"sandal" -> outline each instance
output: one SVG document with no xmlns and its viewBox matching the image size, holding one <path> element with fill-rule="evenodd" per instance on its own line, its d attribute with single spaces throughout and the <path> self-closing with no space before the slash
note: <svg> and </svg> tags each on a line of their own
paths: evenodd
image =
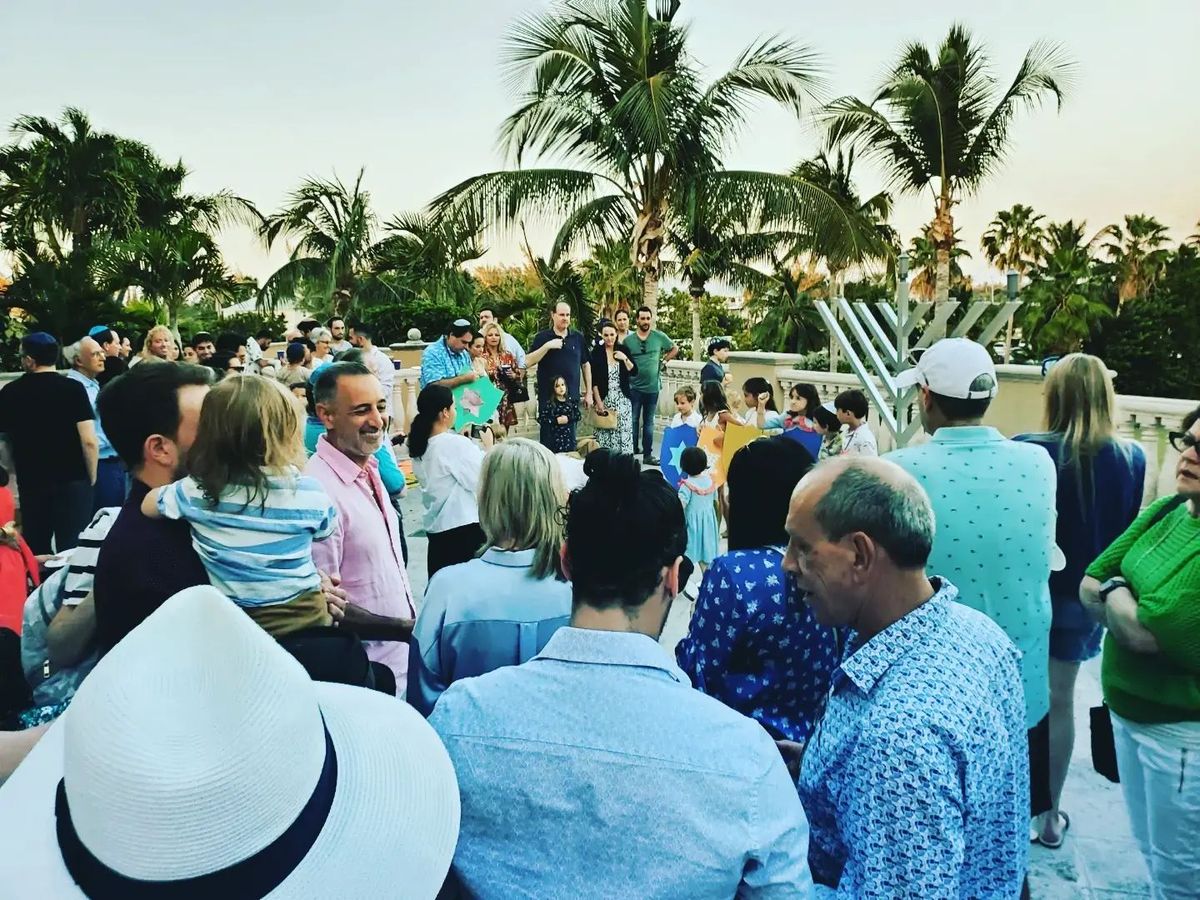
<svg viewBox="0 0 1200 900">
<path fill-rule="evenodd" d="M 1070 827 L 1070 817 L 1066 812 L 1060 810 L 1058 814 L 1062 820 L 1063 824 L 1062 831 L 1059 840 L 1055 842 L 1048 841 L 1039 833 L 1035 840 L 1043 846 L 1052 850 L 1061 848 L 1065 840 L 1066 835 Z"/>
</svg>

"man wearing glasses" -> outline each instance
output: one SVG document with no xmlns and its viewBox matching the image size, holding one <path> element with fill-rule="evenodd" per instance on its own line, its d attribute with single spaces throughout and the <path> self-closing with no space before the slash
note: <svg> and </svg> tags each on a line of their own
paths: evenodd
<svg viewBox="0 0 1200 900">
<path fill-rule="evenodd" d="M 422 389 L 431 384 L 439 384 L 451 389 L 474 380 L 480 376 L 472 369 L 469 349 L 473 336 L 473 327 L 468 320 L 460 318 L 451 323 L 446 332 L 440 339 L 427 347 L 423 353 L 419 383 Z"/>
</svg>

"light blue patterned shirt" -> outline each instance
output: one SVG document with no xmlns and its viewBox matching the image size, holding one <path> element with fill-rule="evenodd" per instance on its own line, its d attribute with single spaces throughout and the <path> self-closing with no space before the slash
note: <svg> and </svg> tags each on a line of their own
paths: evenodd
<svg viewBox="0 0 1200 900">
<path fill-rule="evenodd" d="M 535 580 L 530 574 L 536 550 L 505 551 L 491 547 L 480 558 L 439 570 L 429 582 L 409 644 L 410 658 L 407 700 L 427 717 L 448 685 L 459 679 L 481 675 L 501 667 L 520 664 L 534 657 L 557 630 L 569 622 L 573 600 L 570 584 L 553 576 Z"/>
<path fill-rule="evenodd" d="M 1056 533 L 1057 472 L 1054 463 L 1041 448 L 1008 440 L 997 429 L 985 426 L 939 427 L 929 442 L 890 453 L 886 456 L 916 477 L 929 496 L 936 517 L 936 533 L 927 567 L 928 574 L 946 577 L 959 589 L 959 602 L 981 611 L 998 624 L 1021 652 L 1027 730 L 1037 725 L 1049 712 L 1048 658 L 1052 610 L 1049 583 Z"/>
<path fill-rule="evenodd" d="M 1029 783 L 1027 738 L 1016 650 L 1000 629 L 984 615 L 955 602 L 956 590 L 949 582 L 935 580 L 935 596 L 863 644 L 852 632 L 842 664 L 835 672 L 825 715 L 808 744 L 801 769 L 800 794 L 813 828 L 809 861 L 815 881 L 846 898 L 1016 898 L 1028 864 Z"/>
<path fill-rule="evenodd" d="M 525 664 L 458 681 L 443 694 L 429 720 L 444 741 L 457 771 L 462 802 L 461 830 L 452 870 L 474 898 L 567 898 L 728 900 L 732 897 L 802 898 L 810 895 L 807 824 L 793 784 L 772 739 L 756 723 L 695 690 L 659 644 L 645 635 L 564 627 L 558 630 L 541 653 Z"/>
<path fill-rule="evenodd" d="M 81 384 L 84 388 L 94 412 L 94 425 L 99 447 L 98 458 L 103 459 L 116 458 L 117 454 L 114 448 L 104 432 L 100 417 L 96 411 L 98 395 L 101 389 L 99 382 L 86 376 L 77 370 L 72 369 L 65 372 L 66 377 L 70 378 Z"/>
<path fill-rule="evenodd" d="M 470 353 L 466 349 L 455 352 L 449 350 L 444 336 L 426 347 L 422 355 L 419 383 L 422 389 L 432 382 L 458 377 L 471 369 Z"/>
</svg>

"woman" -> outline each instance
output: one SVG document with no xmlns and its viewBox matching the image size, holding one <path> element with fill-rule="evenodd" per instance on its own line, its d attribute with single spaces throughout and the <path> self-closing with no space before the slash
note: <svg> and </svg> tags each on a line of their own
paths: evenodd
<svg viewBox="0 0 1200 900">
<path fill-rule="evenodd" d="M 486 373 L 496 387 L 504 393 L 496 412 L 496 420 L 504 428 L 504 433 L 517 424 L 517 415 L 511 396 L 512 392 L 520 385 L 524 383 L 525 371 L 519 367 L 513 354 L 503 347 L 503 332 L 500 326 L 493 322 L 483 328 L 484 350 L 483 359 Z"/>
<path fill-rule="evenodd" d="M 589 358 L 592 377 L 594 409 L 597 414 L 615 413 L 617 427 L 612 429 L 596 429 L 595 437 L 600 447 L 622 454 L 633 454 L 633 425 L 630 395 L 630 376 L 637 372 L 636 366 L 623 344 L 617 344 L 617 333 L 614 323 L 604 319 L 600 325 L 601 343 L 592 350 Z"/>
<path fill-rule="evenodd" d="M 1088 568 L 1080 587 L 1080 597 L 1088 611 L 1109 629 L 1104 641 L 1101 677 L 1104 696 L 1110 710 L 1122 788 L 1134 835 L 1150 871 L 1153 896 L 1169 898 L 1195 897 L 1200 880 L 1200 701 L 1197 682 L 1200 671 L 1200 452 L 1200 411 L 1199 407 L 1185 418 L 1182 432 L 1171 435 L 1173 444 L 1181 453 L 1176 469 L 1175 494 L 1152 503 Z"/>
<path fill-rule="evenodd" d="M 485 351 L 485 340 L 483 334 L 477 334 L 473 338 L 471 343 L 468 348 L 472 370 L 482 377 L 487 375 L 486 363 L 484 359 Z"/>
<path fill-rule="evenodd" d="M 169 360 L 171 348 L 174 339 L 172 333 L 166 325 L 156 325 L 146 335 L 142 351 L 130 364 L 131 366 L 142 362 L 165 362 Z"/>
<path fill-rule="evenodd" d="M 334 361 L 331 350 L 332 342 L 332 333 L 326 328 L 313 329 L 310 339 L 314 342 L 314 349 L 311 356 L 310 370 L 314 372 Z"/>
<path fill-rule="evenodd" d="M 1037 832 L 1039 842 L 1052 849 L 1061 846 L 1070 818 L 1058 808 L 1074 745 L 1074 690 L 1080 664 L 1099 654 L 1103 627 L 1088 616 L 1079 601 L 1078 587 L 1086 566 L 1127 528 L 1137 515 L 1143 491 L 1146 458 L 1140 445 L 1114 436 L 1115 393 L 1107 368 L 1100 359 L 1082 353 L 1065 356 L 1050 372 L 1044 386 L 1044 433 L 1018 435 L 1014 439 L 1042 446 L 1058 466 L 1056 543 L 1066 557 L 1066 568 L 1051 574 L 1050 589 L 1053 611 L 1050 640 L 1049 778 L 1051 809 L 1039 817 Z"/>
<path fill-rule="evenodd" d="M 751 442 L 732 457 L 729 470 L 728 552 L 714 560 L 704 577 L 687 636 L 676 647 L 677 660 L 696 688 L 759 722 L 775 740 L 804 744 L 812 730 L 829 687 L 830 676 L 838 661 L 835 632 L 818 624 L 791 577 L 782 568 L 787 535 L 784 528 L 792 490 L 813 465 L 812 455 L 792 439 L 779 436 Z"/>
<path fill-rule="evenodd" d="M 536 442 L 516 437 L 501 444 L 484 459 L 479 481 L 479 521 L 487 540 L 481 557 L 444 569 L 430 581 L 413 631 L 408 701 L 427 717 L 443 691 L 457 679 L 485 674 L 500 667 L 521 664 L 540 652 L 552 634 L 569 621 L 572 602 L 570 585 L 561 577 L 559 563 L 562 535 L 560 514 L 567 500 L 556 456 Z"/>
<path fill-rule="evenodd" d="M 487 540 L 480 526 L 476 496 L 484 454 L 474 442 L 453 430 L 457 412 L 451 390 L 439 384 L 429 384 L 421 391 L 417 399 L 417 414 L 412 421 L 408 438 L 409 452 L 414 461 L 414 472 L 420 484 L 425 513 L 424 525 L 428 537 L 427 574 L 430 579 L 442 568 L 464 562 L 473 558 Z M 483 447 L 490 449 L 493 441 L 491 430 L 485 429 L 482 434 Z"/>
<path fill-rule="evenodd" d="M 772 385 L 763 377 L 752 377 L 743 384 L 743 395 L 746 411 L 741 418 L 742 423 L 763 430 L 783 429 L 783 419 L 775 404 Z"/>
</svg>

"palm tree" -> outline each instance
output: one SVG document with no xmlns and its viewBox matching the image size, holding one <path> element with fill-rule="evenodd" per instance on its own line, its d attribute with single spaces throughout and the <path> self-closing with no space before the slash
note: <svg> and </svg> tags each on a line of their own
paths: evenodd
<svg viewBox="0 0 1200 900">
<path fill-rule="evenodd" d="M 384 238 L 374 245 L 370 259 L 372 273 L 381 276 L 389 274 L 395 277 L 389 280 L 403 292 L 435 301 L 456 305 L 471 301 L 475 292 L 475 282 L 462 266 L 479 258 L 487 251 L 480 241 L 480 229 L 478 225 L 459 219 L 449 219 L 435 222 L 427 215 L 418 213 L 395 216 L 384 225 Z"/>
<path fill-rule="evenodd" d="M 1083 241 L 1083 226 L 1068 222 L 1047 227 L 1049 240 L 1043 263 L 1034 272 L 1031 282 L 1024 292 L 1026 303 L 1021 312 L 1022 330 L 1036 350 L 1042 353 L 1068 353 L 1078 350 L 1091 335 L 1099 322 L 1112 315 L 1112 310 L 1100 299 L 1098 286 L 1094 277 L 1090 244 Z"/>
<path fill-rule="evenodd" d="M 1031 206 L 1015 204 L 1010 210 L 998 212 L 981 238 L 981 247 L 987 260 L 995 267 L 1003 272 L 1012 271 L 1017 273 L 1019 282 L 1045 253 L 1045 232 L 1040 223 L 1045 216 L 1035 213 Z"/>
<path fill-rule="evenodd" d="M 378 252 L 375 242 L 376 217 L 371 209 L 369 195 L 362 187 L 363 172 L 361 169 L 352 187 L 348 187 L 335 177 L 330 180 L 307 178 L 290 196 L 289 201 L 282 209 L 266 218 L 260 232 L 268 247 L 283 237 L 294 240 L 287 262 L 264 282 L 259 291 L 260 304 L 271 310 L 281 298 L 293 295 L 302 281 L 315 282 L 334 304 L 336 313 L 345 315 L 346 309 L 336 308 L 353 302 L 364 280 L 370 278 L 373 262 Z"/>
<path fill-rule="evenodd" d="M 937 270 L 939 257 L 939 251 L 932 235 L 932 225 L 926 225 L 921 236 L 912 239 L 908 253 L 913 274 L 910 292 L 913 297 L 926 301 L 933 300 L 936 294 L 938 282 Z M 967 282 L 959 260 L 963 258 L 971 258 L 970 252 L 964 247 L 956 229 L 954 234 L 949 255 L 949 286 L 959 286 Z"/>
<path fill-rule="evenodd" d="M 825 111 L 830 147 L 846 142 L 882 162 L 895 189 L 912 195 L 930 189 L 935 206 L 929 234 L 937 254 L 936 300 L 948 299 L 954 228 L 953 208 L 959 201 L 977 191 L 986 178 L 998 168 L 1008 148 L 1009 128 L 1016 113 L 1052 97 L 1061 108 L 1074 68 L 1059 45 L 1041 41 L 1030 48 L 1010 85 L 1002 91 L 991 73 L 987 54 L 965 27 L 955 24 L 937 49 L 936 57 L 921 43 L 908 44 L 870 104 L 849 96 L 833 101 Z"/>
<path fill-rule="evenodd" d="M 1145 297 L 1161 275 L 1171 254 L 1167 246 L 1169 239 L 1167 228 L 1152 216 L 1140 215 L 1125 215 L 1123 228 L 1115 223 L 1102 230 L 1101 235 L 1112 239 L 1103 246 L 1116 270 L 1119 306 L 1129 299 Z"/>
<path fill-rule="evenodd" d="M 185 304 L 203 294 L 217 298 L 234 298 L 238 293 L 241 284 L 230 275 L 211 236 L 195 228 L 180 227 L 172 229 L 157 229 L 137 231 L 125 239 L 109 242 L 99 249 L 97 265 L 101 282 L 116 292 L 131 287 L 141 288 L 146 299 L 161 309 L 171 330 L 178 334 L 179 314 Z"/>
<path fill-rule="evenodd" d="M 627 244 L 619 240 L 607 240 L 593 246 L 588 257 L 577 265 L 585 287 L 600 315 L 611 319 L 619 308 L 630 309 L 630 298 L 640 297 L 642 289 L 641 275 L 630 261 Z"/>
<path fill-rule="evenodd" d="M 688 194 L 708 193 L 713 208 L 730 203 L 749 218 L 807 226 L 853 245 L 854 239 L 835 202 L 814 187 L 779 174 L 723 170 L 721 156 L 755 100 L 765 97 L 799 114 L 818 83 L 812 53 L 785 40 L 764 40 L 746 50 L 730 70 L 705 87 L 688 50 L 688 29 L 675 21 L 679 2 L 650 4 L 647 0 L 560 0 L 548 12 L 523 19 L 509 33 L 504 55 L 511 80 L 523 88 L 519 108 L 503 123 L 500 142 L 518 168 L 478 175 L 459 184 L 436 199 L 431 208 L 439 214 L 468 208 L 494 226 L 509 227 L 525 218 L 565 217 L 549 259 L 555 263 L 569 248 L 620 236 L 626 243 L 631 261 L 641 273 L 643 303 L 656 307 L 663 248 Z M 565 163 L 557 168 L 522 168 L 527 158 Z"/>
</svg>

